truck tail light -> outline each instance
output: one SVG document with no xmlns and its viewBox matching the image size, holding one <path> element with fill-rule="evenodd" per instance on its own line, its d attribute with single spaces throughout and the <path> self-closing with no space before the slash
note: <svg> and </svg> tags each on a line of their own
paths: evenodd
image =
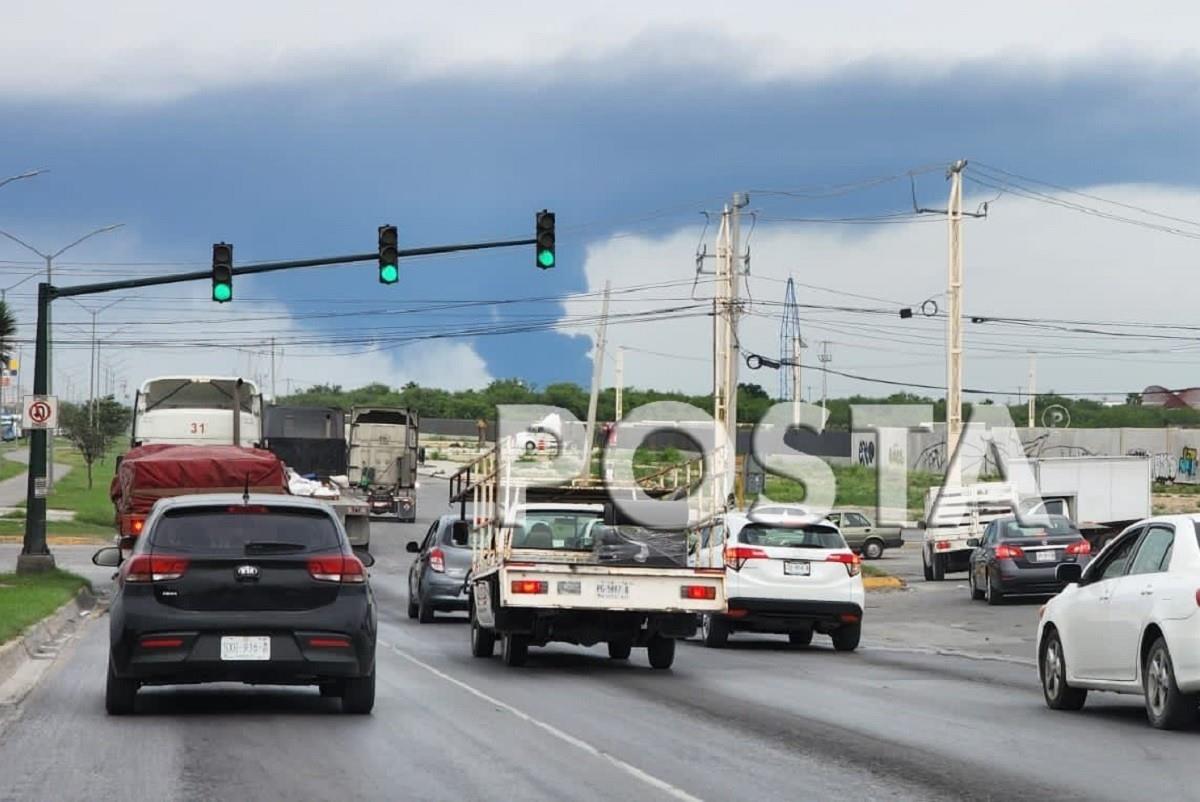
<svg viewBox="0 0 1200 802">
<path fill-rule="evenodd" d="M 951 547 L 951 543 L 948 541 L 936 541 L 935 545 L 935 549 L 939 551 L 949 550 Z"/>
<path fill-rule="evenodd" d="M 685 585 L 681 587 L 681 598 L 692 600 L 715 600 L 716 596 L 716 587 L 705 585 Z"/>
<path fill-rule="evenodd" d="M 126 514 L 121 516 L 120 523 L 120 535 L 125 536 L 138 537 L 143 531 L 146 519 L 146 515 L 136 514 Z"/>
<path fill-rule="evenodd" d="M 725 549 L 724 555 L 725 565 L 735 570 L 739 570 L 749 559 L 768 559 L 766 551 L 760 548 L 737 545 L 738 546 L 730 546 Z"/>
<path fill-rule="evenodd" d="M 1025 554 L 1022 548 L 1018 546 L 1011 545 L 1004 543 L 1000 543 L 995 550 L 995 556 L 999 559 L 1017 559 L 1024 558 Z"/>
<path fill-rule="evenodd" d="M 338 554 L 310 557 L 307 562 L 308 570 L 312 578 L 317 581 L 346 584 L 361 584 L 366 582 L 366 571 L 361 561 L 355 555 Z"/>
<path fill-rule="evenodd" d="M 1090 555 L 1091 551 L 1091 545 L 1089 541 L 1085 540 L 1080 540 L 1080 541 L 1067 545 L 1066 552 L 1067 554 L 1084 556 L 1082 555 Z"/>
<path fill-rule="evenodd" d="M 173 555 L 161 554 L 139 554 L 132 557 L 125 565 L 123 581 L 131 583 L 145 583 L 175 580 L 181 578 L 186 571 L 189 563 L 188 558 Z"/>
<path fill-rule="evenodd" d="M 439 548 L 433 548 L 429 554 L 429 565 L 430 569 L 441 574 L 445 572 L 445 559 L 444 552 Z"/>
<path fill-rule="evenodd" d="M 511 584 L 511 590 L 513 594 L 544 594 L 548 592 L 548 582 L 537 580 L 513 580 Z"/>
<path fill-rule="evenodd" d="M 859 556 L 851 552 L 836 552 L 826 556 L 826 562 L 838 562 L 844 564 L 849 576 L 853 576 L 858 575 L 861 571 L 861 560 Z"/>
</svg>

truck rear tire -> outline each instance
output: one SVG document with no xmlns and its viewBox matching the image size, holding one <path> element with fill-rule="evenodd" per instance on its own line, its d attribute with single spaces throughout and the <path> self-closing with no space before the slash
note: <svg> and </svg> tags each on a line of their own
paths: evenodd
<svg viewBox="0 0 1200 802">
<path fill-rule="evenodd" d="M 946 567 L 946 560 L 944 555 L 938 555 L 933 555 L 932 570 L 932 577 L 933 581 L 942 581 L 945 579 Z"/>
<path fill-rule="evenodd" d="M 505 665 L 512 667 L 519 667 L 525 664 L 528 656 L 529 642 L 528 636 L 522 634 L 508 633 L 503 636 L 502 647 L 502 658 Z"/>
<path fill-rule="evenodd" d="M 927 560 L 927 555 L 923 552 L 922 560 L 923 574 L 925 581 L 933 581 L 933 575 L 932 570 Z"/>
<path fill-rule="evenodd" d="M 632 650 L 632 641 L 629 639 L 608 640 L 607 646 L 610 659 L 617 660 L 626 660 L 630 657 Z"/>
<path fill-rule="evenodd" d="M 862 556 L 866 559 L 874 560 L 881 558 L 885 549 L 884 544 L 880 539 L 870 538 L 863 543 L 862 548 Z"/>
<path fill-rule="evenodd" d="M 481 626 L 472 613 L 470 626 L 471 652 L 474 657 L 481 658 L 488 658 L 493 657 L 496 637 L 494 632 Z"/>
<path fill-rule="evenodd" d="M 658 670 L 666 670 L 672 666 L 675 655 L 675 640 L 658 635 L 654 635 L 650 640 L 647 646 L 648 660 L 651 668 Z"/>
<path fill-rule="evenodd" d="M 730 632 L 728 624 L 722 617 L 716 614 L 705 614 L 701 621 L 701 632 L 704 645 L 711 648 L 722 648 L 726 646 Z"/>
</svg>

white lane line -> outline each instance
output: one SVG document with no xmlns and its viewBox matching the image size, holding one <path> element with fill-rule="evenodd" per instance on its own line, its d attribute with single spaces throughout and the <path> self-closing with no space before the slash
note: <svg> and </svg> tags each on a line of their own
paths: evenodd
<svg viewBox="0 0 1200 802">
<path fill-rule="evenodd" d="M 587 742 L 534 717 L 448 674 L 393 645 L 385 644 L 396 654 L 436 676 L 542 730 L 556 738 L 587 753 L 604 760 L 630 775 L 655 788 L 675 798 L 687 802 L 702 802 L 704 801 L 671 784 L 646 772 L 639 768 Z"/>
</svg>

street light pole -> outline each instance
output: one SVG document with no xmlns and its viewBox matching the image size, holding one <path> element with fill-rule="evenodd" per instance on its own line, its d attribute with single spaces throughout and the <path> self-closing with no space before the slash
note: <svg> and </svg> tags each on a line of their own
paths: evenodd
<svg viewBox="0 0 1200 802">
<path fill-rule="evenodd" d="M 119 223 L 101 227 L 87 233 L 52 253 L 46 253 L 8 232 L 0 230 L 0 235 L 20 245 L 45 260 L 46 270 L 46 284 L 52 287 L 53 260 L 72 248 L 97 235 L 120 228 L 124 225 Z M 53 442 L 53 432 L 46 436 L 46 447 L 48 451 L 48 463 L 46 477 L 46 488 L 48 492 L 54 486 L 54 464 L 52 456 Z M 47 395 L 53 391 L 52 366 L 47 361 L 47 383 L 44 391 Z M 47 341 L 47 360 L 49 360 L 52 342 Z M 47 338 L 51 330 L 49 316 L 46 322 Z M 10 180 L 27 176 L 23 175 Z"/>
<path fill-rule="evenodd" d="M 37 170 L 32 170 L 0 180 L 0 187 L 12 182 L 19 180 L 30 178 L 49 172 L 47 169 L 35 169 Z"/>
</svg>

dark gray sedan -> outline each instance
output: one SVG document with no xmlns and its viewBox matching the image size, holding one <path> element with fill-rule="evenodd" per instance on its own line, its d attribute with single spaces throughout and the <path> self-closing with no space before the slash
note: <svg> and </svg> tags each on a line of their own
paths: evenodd
<svg viewBox="0 0 1200 802">
<path fill-rule="evenodd" d="M 1091 546 L 1075 525 L 1065 516 L 1050 515 L 1029 518 L 1023 522 L 1012 516 L 995 519 L 988 526 L 982 539 L 971 539 L 967 544 L 975 547 L 969 559 L 968 582 L 972 599 L 986 599 L 991 604 L 999 604 L 1008 594 L 1055 595 L 1065 586 L 1056 576 L 1057 565 L 1075 562 L 1085 567 L 1091 558 Z"/>
<path fill-rule="evenodd" d="M 470 525 L 456 515 L 447 514 L 434 521 L 422 541 L 412 541 L 407 544 L 407 551 L 418 555 L 410 567 L 408 582 L 409 599 L 407 609 L 408 616 L 423 623 L 433 622 L 435 612 L 464 611 L 468 610 L 468 597 L 465 590 L 466 577 L 471 567 L 472 553 L 469 545 Z"/>
</svg>

